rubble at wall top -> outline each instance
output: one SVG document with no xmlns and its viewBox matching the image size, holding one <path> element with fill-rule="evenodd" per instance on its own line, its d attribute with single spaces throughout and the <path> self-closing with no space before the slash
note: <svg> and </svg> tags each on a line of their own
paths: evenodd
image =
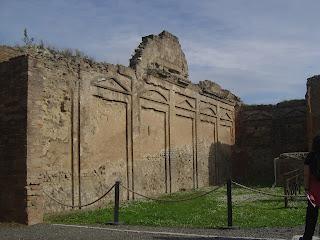
<svg viewBox="0 0 320 240">
<path fill-rule="evenodd" d="M 284 108 L 294 106 L 305 106 L 306 104 L 306 103 L 305 99 L 294 99 L 292 100 L 287 100 L 274 104 L 250 104 L 252 105 L 243 104 L 245 105 L 241 106 L 247 110 L 272 110 L 278 108 Z"/>
<path fill-rule="evenodd" d="M 307 85 L 309 85 L 313 83 L 320 82 L 320 75 L 315 75 L 307 79 Z"/>
<path fill-rule="evenodd" d="M 24 52 L 21 50 L 20 49 L 7 46 L 4 46 L 0 45 L 0 62 L 8 61 L 9 59 L 23 55 L 24 55 Z"/>
<path fill-rule="evenodd" d="M 141 73 L 141 74 L 153 72 L 165 75 L 169 74 L 179 78 L 183 81 L 190 82 L 188 78 L 188 67 L 185 55 L 182 50 L 179 42 L 177 37 L 166 31 L 162 31 L 159 35 L 150 35 L 142 37 L 142 41 L 136 49 L 130 61 L 130 67 Z"/>
<path fill-rule="evenodd" d="M 91 68 L 98 71 L 104 72 L 113 71 L 130 73 L 126 75 L 136 74 L 137 78 L 143 79 L 147 76 L 153 76 L 184 87 L 191 89 L 209 97 L 215 97 L 233 102 L 240 102 L 240 98 L 231 93 L 230 91 L 223 89 L 217 84 L 209 80 L 200 81 L 198 84 L 193 84 L 189 79 L 187 62 L 177 37 L 167 31 L 163 31 L 158 35 L 150 35 L 143 37 L 141 42 L 130 60 L 130 67 L 102 62 L 97 62 L 86 56 L 79 56 L 67 50 L 57 50 L 53 48 L 48 48 L 36 45 L 15 47 L 4 46 L 0 46 L 0 62 L 10 60 L 8 59 L 22 55 L 27 55 L 40 60 L 50 61 L 54 63 L 64 65 L 72 70 L 76 70 L 80 63 L 86 68 Z"/>
<path fill-rule="evenodd" d="M 305 99 L 291 99 L 293 100 L 288 100 L 277 103 L 276 106 L 279 108 L 283 107 L 298 106 L 305 106 L 306 104 L 306 103 Z"/>
<path fill-rule="evenodd" d="M 241 101 L 240 98 L 233 94 L 228 90 L 224 89 L 222 89 L 220 85 L 210 80 L 206 80 L 202 81 L 198 81 L 200 82 L 197 84 L 203 93 L 207 94 L 211 95 L 209 94 L 215 95 L 221 98 L 230 99 L 235 100 L 233 101 L 239 102 Z"/>
</svg>

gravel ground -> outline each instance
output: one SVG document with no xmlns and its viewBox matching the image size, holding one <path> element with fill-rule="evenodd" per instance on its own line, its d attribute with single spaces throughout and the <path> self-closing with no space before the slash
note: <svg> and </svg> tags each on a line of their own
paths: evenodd
<svg viewBox="0 0 320 240">
<path fill-rule="evenodd" d="M 48 239 L 53 240 L 68 239 L 91 239 L 98 240 L 107 239 L 124 240 L 128 239 L 137 240 L 187 240 L 196 239 L 194 240 L 207 239 L 227 239 L 230 237 L 241 239 L 241 237 L 251 238 L 290 239 L 295 235 L 301 235 L 304 227 L 302 226 L 290 228 L 268 228 L 246 229 L 201 229 L 179 228 L 162 228 L 119 225 L 121 226 L 95 225 L 78 227 L 46 224 L 39 224 L 31 226 L 27 226 L 15 224 L 0 224 L 0 240 L 14 240 L 18 239 L 29 240 L 39 240 Z M 214 236 L 220 236 L 218 238 Z M 318 234 L 318 229 L 316 231 Z"/>
</svg>

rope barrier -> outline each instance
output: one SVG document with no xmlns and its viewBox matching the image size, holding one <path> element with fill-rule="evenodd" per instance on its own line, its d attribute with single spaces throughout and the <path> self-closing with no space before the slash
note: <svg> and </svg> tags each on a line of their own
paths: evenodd
<svg viewBox="0 0 320 240">
<path fill-rule="evenodd" d="M 121 187 L 127 190 L 132 193 L 150 200 L 161 202 L 175 203 L 178 202 L 190 201 L 199 198 L 203 197 L 221 188 L 223 185 L 218 186 L 213 189 L 209 191 L 194 197 L 184 198 L 185 199 L 170 200 L 154 198 L 137 192 L 121 184 L 120 185 Z M 303 198 L 306 196 L 304 195 L 286 195 L 276 194 L 264 192 L 260 190 L 254 189 L 241 184 L 234 181 L 231 183 L 241 188 L 254 192 L 264 195 L 275 197 L 283 198 L 287 197 L 288 198 Z M 89 203 L 82 205 L 72 205 L 66 204 L 62 202 L 51 196 L 47 192 L 43 190 L 44 194 L 49 198 L 55 202 L 63 206 L 68 207 L 77 207 L 77 208 L 90 206 L 91 205 L 99 201 L 109 194 L 111 191 L 115 186 L 115 185 L 116 184 L 112 185 L 110 189 L 100 197 L 93 201 Z"/>
<path fill-rule="evenodd" d="M 122 187 L 130 192 L 142 197 L 143 197 L 150 200 L 161 202 L 168 202 L 170 203 L 181 202 L 193 200 L 207 195 L 221 188 L 223 185 L 217 187 L 212 190 L 209 191 L 199 195 L 195 197 L 192 197 L 183 199 L 173 200 L 159 199 L 150 197 L 134 191 L 133 190 L 128 188 L 121 184 L 121 188 Z"/>
<path fill-rule="evenodd" d="M 307 196 L 303 195 L 285 195 L 269 193 L 265 192 L 255 189 L 251 188 L 246 186 L 233 181 L 232 182 L 233 184 L 244 189 L 254 192 L 274 197 L 278 197 L 285 198 L 285 197 L 290 198 L 303 198 Z"/>
<path fill-rule="evenodd" d="M 49 198 L 55 202 L 63 206 L 70 207 L 75 207 L 80 208 L 89 206 L 99 201 L 109 194 L 112 189 L 113 189 L 115 185 L 113 185 L 107 192 L 97 199 L 87 204 L 83 205 L 71 205 L 63 203 L 60 201 L 51 196 L 47 192 L 43 190 L 44 194 Z"/>
</svg>

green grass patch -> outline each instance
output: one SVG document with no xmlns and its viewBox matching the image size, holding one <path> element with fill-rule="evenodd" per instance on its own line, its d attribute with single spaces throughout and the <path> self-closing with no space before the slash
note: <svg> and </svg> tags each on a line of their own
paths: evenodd
<svg viewBox="0 0 320 240">
<path fill-rule="evenodd" d="M 226 189 L 222 188 L 203 197 L 188 201 L 175 203 L 139 200 L 127 202 L 122 204 L 120 210 L 120 221 L 130 225 L 160 226 L 177 227 L 206 228 L 226 227 L 227 223 Z M 239 188 L 233 188 L 233 219 L 234 225 L 244 228 L 257 227 L 290 227 L 304 224 L 306 201 L 289 201 L 289 208 L 284 208 L 284 200 L 250 192 Z M 45 217 L 46 222 L 53 223 L 78 224 L 104 224 L 113 220 L 113 207 L 111 203 L 109 207 L 93 210 L 78 210 L 72 211 L 62 214 L 52 214 Z M 204 188 L 193 191 L 181 192 L 169 195 L 160 196 L 161 199 L 181 199 L 199 195 L 210 190 L 210 188 Z M 258 188 L 263 191 L 281 194 L 283 190 L 280 188 L 273 189 L 269 188 Z"/>
</svg>

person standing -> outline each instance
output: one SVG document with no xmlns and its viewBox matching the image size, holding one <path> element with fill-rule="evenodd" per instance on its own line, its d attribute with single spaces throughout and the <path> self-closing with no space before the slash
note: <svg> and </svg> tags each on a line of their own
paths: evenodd
<svg viewBox="0 0 320 240">
<path fill-rule="evenodd" d="M 317 135 L 313 140 L 312 146 L 312 150 L 307 156 L 304 163 L 304 183 L 305 191 L 307 196 L 308 202 L 306 213 L 306 217 L 305 230 L 304 234 L 302 238 L 304 240 L 311 240 L 313 236 L 315 229 L 318 217 L 318 213 L 320 204 L 320 135 Z"/>
</svg>

